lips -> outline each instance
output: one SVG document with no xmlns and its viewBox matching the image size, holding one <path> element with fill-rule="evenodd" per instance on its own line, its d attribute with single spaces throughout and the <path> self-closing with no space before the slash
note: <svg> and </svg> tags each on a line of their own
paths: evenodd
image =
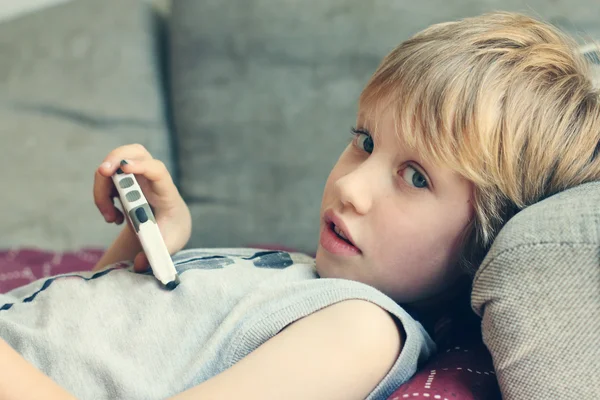
<svg viewBox="0 0 600 400">
<path fill-rule="evenodd" d="M 320 243 L 325 250 L 332 254 L 346 256 L 351 256 L 361 254 L 360 249 L 356 246 L 351 234 L 343 221 L 331 210 L 327 210 L 324 215 L 324 224 L 321 232 Z"/>
<path fill-rule="evenodd" d="M 333 223 L 331 223 L 331 228 L 338 236 L 339 237 L 344 240 L 350 244 L 352 244 L 350 240 L 346 237 L 343 231 L 337 226 Z"/>
</svg>

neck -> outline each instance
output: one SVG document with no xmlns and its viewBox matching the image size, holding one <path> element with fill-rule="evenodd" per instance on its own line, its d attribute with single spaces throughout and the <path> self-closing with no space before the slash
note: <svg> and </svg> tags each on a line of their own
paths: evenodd
<svg viewBox="0 0 600 400">
<path fill-rule="evenodd" d="M 434 296 L 411 303 L 401 304 L 415 319 L 419 321 L 430 334 L 433 338 L 436 328 L 436 324 L 445 316 L 462 307 L 463 303 L 468 304 L 470 296 L 471 283 L 470 278 L 466 277 L 457 280 L 450 288 Z"/>
</svg>

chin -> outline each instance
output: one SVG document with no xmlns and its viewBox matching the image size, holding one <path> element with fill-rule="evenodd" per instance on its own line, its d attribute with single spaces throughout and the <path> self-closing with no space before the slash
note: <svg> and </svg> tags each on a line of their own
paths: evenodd
<svg viewBox="0 0 600 400">
<path fill-rule="evenodd" d="M 315 260 L 315 265 L 317 272 L 321 278 L 326 278 L 327 276 L 328 278 L 326 269 L 322 267 L 327 263 L 324 256 L 323 251 L 319 246 L 316 253 Z"/>
<path fill-rule="evenodd" d="M 336 268 L 336 264 L 335 261 L 328 259 L 327 254 L 319 245 L 318 251 L 317 249 L 315 260 L 315 264 L 318 275 L 322 278 L 343 278 L 342 273 L 341 268 Z"/>
<path fill-rule="evenodd" d="M 331 260 L 326 257 L 326 255 L 320 258 L 317 252 L 316 265 L 316 270 L 320 278 L 341 279 L 350 280 L 367 284 L 357 273 L 356 266 L 349 263 L 342 263 L 338 260 Z"/>
</svg>

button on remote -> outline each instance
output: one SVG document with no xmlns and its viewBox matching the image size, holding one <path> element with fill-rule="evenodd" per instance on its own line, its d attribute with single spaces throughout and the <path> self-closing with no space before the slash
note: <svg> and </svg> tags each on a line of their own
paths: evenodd
<svg viewBox="0 0 600 400">
<path fill-rule="evenodd" d="M 140 208 L 136 209 L 135 214 L 137 218 L 140 223 L 144 223 L 149 220 L 146 212 L 143 207 L 138 207 Z"/>
<path fill-rule="evenodd" d="M 119 181 L 119 184 L 122 189 L 128 188 L 134 185 L 134 182 L 132 178 L 128 177 L 127 177 Z"/>
<path fill-rule="evenodd" d="M 129 202 L 133 202 L 139 200 L 141 197 L 141 195 L 139 191 L 137 190 L 131 190 L 125 194 L 125 197 Z"/>
</svg>

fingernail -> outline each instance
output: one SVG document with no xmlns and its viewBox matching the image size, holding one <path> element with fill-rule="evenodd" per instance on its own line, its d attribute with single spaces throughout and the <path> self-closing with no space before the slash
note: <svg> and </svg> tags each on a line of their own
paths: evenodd
<svg viewBox="0 0 600 400">
<path fill-rule="evenodd" d="M 111 163 L 109 162 L 103 162 L 100 167 L 105 169 L 109 169 L 111 167 Z"/>
</svg>

